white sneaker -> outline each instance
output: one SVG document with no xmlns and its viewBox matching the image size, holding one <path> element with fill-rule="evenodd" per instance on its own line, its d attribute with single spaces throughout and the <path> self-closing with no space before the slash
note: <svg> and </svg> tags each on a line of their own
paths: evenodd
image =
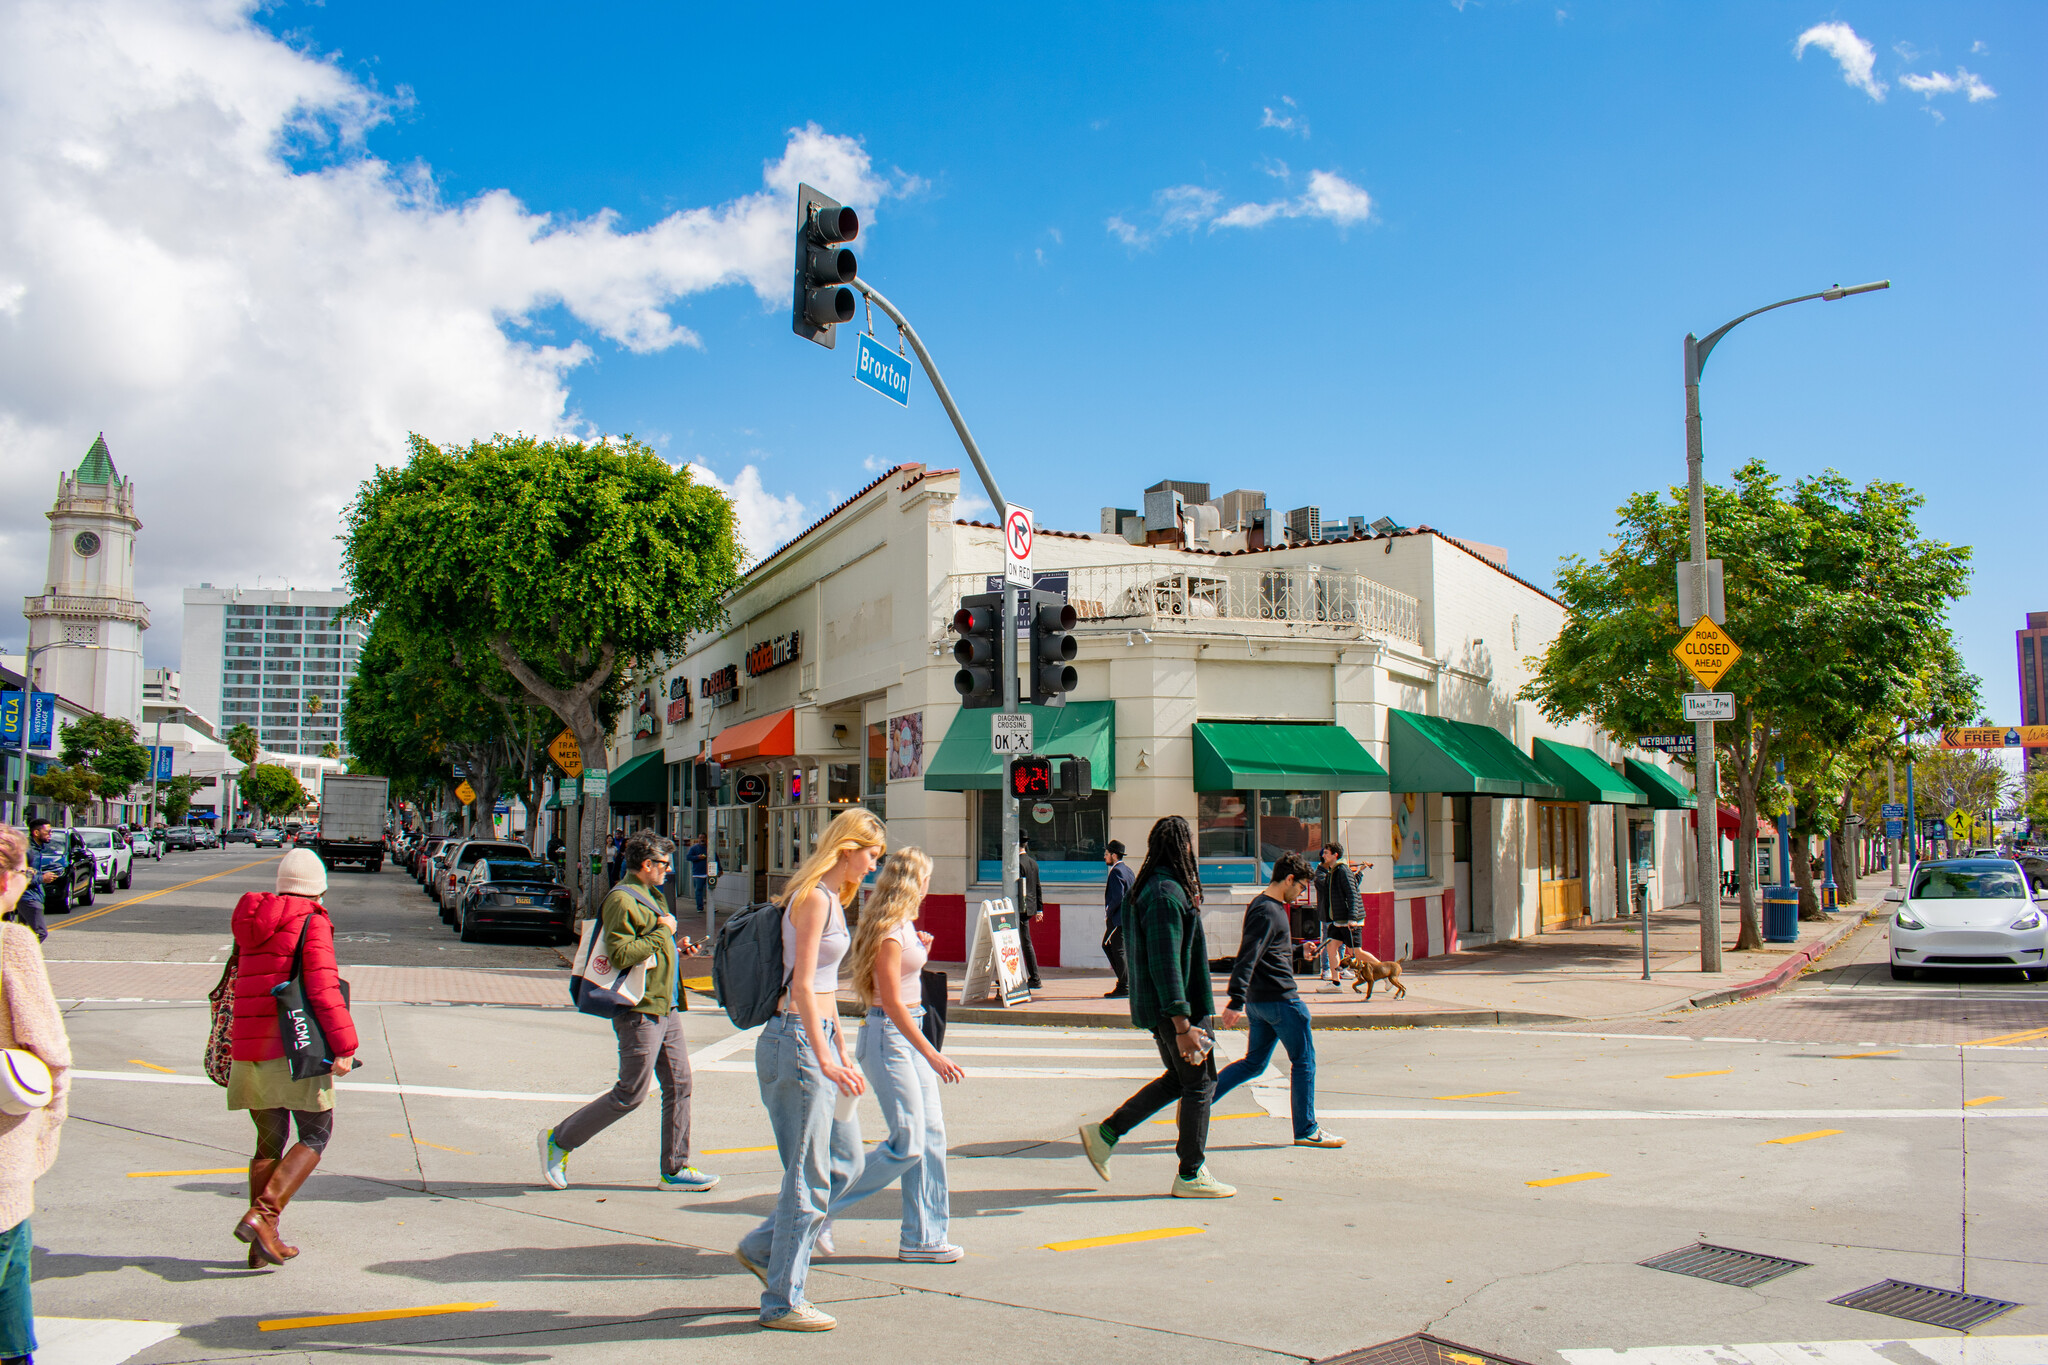
<svg viewBox="0 0 2048 1365">
<path fill-rule="evenodd" d="M 958 1246 L 948 1243 L 932 1248 L 900 1248 L 898 1256 L 899 1262 L 948 1264 L 957 1262 L 964 1257 L 964 1249 Z"/>
<path fill-rule="evenodd" d="M 536 1140 L 544 1181 L 554 1189 L 563 1190 L 568 1187 L 566 1168 L 570 1153 L 554 1144 L 552 1127 L 540 1129 Z"/>
<path fill-rule="evenodd" d="M 808 1304 L 799 1304 L 780 1316 L 770 1319 L 759 1319 L 759 1325 L 768 1329 L 790 1331 L 827 1331 L 837 1327 L 836 1319 Z"/>
<path fill-rule="evenodd" d="M 813 1257 L 829 1257 L 836 1256 L 836 1247 L 833 1237 L 833 1220 L 826 1218 L 814 1243 Z"/>
</svg>

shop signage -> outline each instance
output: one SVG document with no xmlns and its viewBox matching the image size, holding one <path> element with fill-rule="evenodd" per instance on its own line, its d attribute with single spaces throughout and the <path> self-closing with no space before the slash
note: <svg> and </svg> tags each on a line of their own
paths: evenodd
<svg viewBox="0 0 2048 1365">
<path fill-rule="evenodd" d="M 740 805 L 759 805 L 767 800 L 769 786 L 767 778 L 760 774 L 742 774 L 735 779 L 735 798 Z"/>
<path fill-rule="evenodd" d="M 1955 728 L 1943 731 L 1939 747 L 1946 748 L 2048 747 L 2048 724 L 2011 727 L 2000 726 Z"/>
<path fill-rule="evenodd" d="M 1034 821 L 1039 824 L 1048 824 L 1054 819 L 1054 807 L 1048 803 L 1041 802 L 1033 805 L 1031 809 L 1031 815 Z"/>
<path fill-rule="evenodd" d="M 669 724 L 683 723 L 691 718 L 691 697 L 687 678 L 681 673 L 669 680 L 667 687 L 668 704 L 665 717 Z"/>
<path fill-rule="evenodd" d="M 714 708 L 730 704 L 737 699 L 738 691 L 738 666 L 729 664 L 707 675 L 700 683 L 700 693 Z"/>
<path fill-rule="evenodd" d="M 658 733 L 659 725 L 656 714 L 655 691 L 651 688 L 644 688 L 635 697 L 635 720 L 634 733 L 636 738 L 651 737 Z"/>
<path fill-rule="evenodd" d="M 800 656 L 800 631 L 791 631 L 786 634 L 751 646 L 744 655 L 748 676 L 757 677 L 798 660 Z"/>
</svg>

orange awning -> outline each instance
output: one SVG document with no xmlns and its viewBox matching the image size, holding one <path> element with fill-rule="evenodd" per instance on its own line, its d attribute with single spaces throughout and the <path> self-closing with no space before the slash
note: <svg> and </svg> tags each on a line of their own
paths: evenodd
<svg viewBox="0 0 2048 1365">
<path fill-rule="evenodd" d="M 722 766 L 762 758 L 789 756 L 794 754 L 794 709 L 746 721 L 723 730 L 712 739 L 709 746 L 709 756 Z"/>
</svg>

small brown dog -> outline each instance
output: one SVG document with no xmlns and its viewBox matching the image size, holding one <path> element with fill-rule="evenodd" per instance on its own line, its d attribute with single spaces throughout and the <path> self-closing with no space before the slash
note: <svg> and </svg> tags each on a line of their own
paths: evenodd
<svg viewBox="0 0 2048 1365">
<path fill-rule="evenodd" d="M 1367 1000 L 1371 1000 L 1374 986 L 1383 979 L 1398 993 L 1398 997 L 1405 997 L 1406 989 L 1401 979 L 1401 965 L 1399 961 L 1383 961 L 1361 948 L 1347 948 L 1337 965 L 1338 970 L 1350 970 L 1354 976 L 1353 988 L 1355 993 L 1362 989 Z"/>
</svg>

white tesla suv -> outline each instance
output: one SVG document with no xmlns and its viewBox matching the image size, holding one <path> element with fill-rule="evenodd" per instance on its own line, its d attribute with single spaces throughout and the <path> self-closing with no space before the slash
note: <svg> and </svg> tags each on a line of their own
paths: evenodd
<svg viewBox="0 0 2048 1365">
<path fill-rule="evenodd" d="M 2035 892 L 2019 862 L 2002 858 L 1972 858 L 1925 862 L 1915 865 L 1909 887 L 1886 890 L 1884 899 L 1896 905 L 1888 925 L 1891 969 L 1894 979 L 1913 979 L 1921 968 L 2022 971 L 2028 980 L 2048 978 L 2048 886 Z"/>
</svg>

